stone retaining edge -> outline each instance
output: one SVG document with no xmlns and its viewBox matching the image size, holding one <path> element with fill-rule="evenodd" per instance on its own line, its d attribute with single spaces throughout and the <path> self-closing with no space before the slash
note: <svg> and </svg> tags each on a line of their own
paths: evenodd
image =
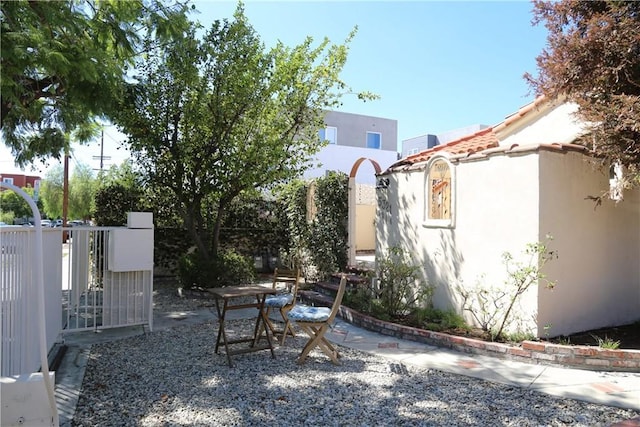
<svg viewBox="0 0 640 427">
<path fill-rule="evenodd" d="M 520 345 L 491 342 L 406 326 L 377 319 L 354 310 L 345 306 L 340 306 L 339 316 L 344 320 L 357 326 L 385 335 L 451 349 L 461 352 L 486 355 L 511 360 L 536 364 L 555 365 L 566 367 L 596 371 L 640 372 L 640 350 L 631 350 L 623 349 L 613 350 L 592 346 L 564 345 L 535 341 L 523 341 Z M 300 296 L 305 302 L 331 305 L 333 298 L 313 291 L 299 291 Z"/>
</svg>

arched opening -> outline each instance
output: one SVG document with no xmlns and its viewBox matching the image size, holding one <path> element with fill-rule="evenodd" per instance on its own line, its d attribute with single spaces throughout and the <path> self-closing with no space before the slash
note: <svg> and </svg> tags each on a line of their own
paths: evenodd
<svg viewBox="0 0 640 427">
<path fill-rule="evenodd" d="M 380 165 L 374 160 L 362 157 L 355 161 L 350 172 L 349 176 L 348 223 L 349 265 L 356 265 L 356 260 L 357 240 L 366 238 L 368 232 L 375 243 L 375 227 L 373 219 L 375 216 L 375 188 L 371 188 L 372 196 L 372 203 L 368 209 L 364 203 L 357 203 L 361 200 L 366 199 L 368 192 L 366 192 L 356 184 L 356 175 L 362 163 L 368 160 L 374 168 L 375 174 L 381 173 Z M 359 216 L 363 217 L 361 222 L 357 220 Z"/>
</svg>

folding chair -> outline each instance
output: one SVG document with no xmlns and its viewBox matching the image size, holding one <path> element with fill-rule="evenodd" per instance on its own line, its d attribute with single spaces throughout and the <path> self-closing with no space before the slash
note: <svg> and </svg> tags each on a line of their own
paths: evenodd
<svg viewBox="0 0 640 427">
<path fill-rule="evenodd" d="M 273 335 L 281 335 L 280 345 L 284 345 L 285 339 L 288 333 L 295 338 L 295 332 L 288 318 L 287 313 L 295 306 L 296 302 L 300 279 L 300 269 L 290 270 L 276 268 L 274 271 L 273 282 L 273 288 L 276 289 L 278 283 L 285 283 L 288 288 L 287 292 L 269 296 L 266 297 L 265 301 L 267 324 Z M 282 330 L 278 330 L 269 317 L 269 315 L 272 309 L 278 309 L 284 322 L 284 326 Z"/>
<path fill-rule="evenodd" d="M 304 363 L 311 350 L 317 346 L 330 358 L 333 364 L 340 365 L 338 359 L 340 356 L 336 349 L 324 336 L 327 330 L 332 326 L 340 306 L 345 292 L 346 284 L 346 275 L 342 274 L 340 283 L 337 294 L 331 308 L 327 307 L 313 307 L 302 305 L 295 306 L 288 314 L 289 319 L 298 325 L 309 335 L 309 339 L 302 351 L 296 363 L 300 364 Z"/>
</svg>

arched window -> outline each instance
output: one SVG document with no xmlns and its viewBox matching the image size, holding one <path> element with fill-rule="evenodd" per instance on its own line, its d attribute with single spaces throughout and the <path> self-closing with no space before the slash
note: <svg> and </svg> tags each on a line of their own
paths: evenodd
<svg viewBox="0 0 640 427">
<path fill-rule="evenodd" d="M 453 168 L 449 161 L 443 157 L 435 157 L 429 163 L 426 170 L 425 201 L 425 212 L 424 225 L 434 227 L 452 227 L 454 219 L 454 191 Z"/>
</svg>

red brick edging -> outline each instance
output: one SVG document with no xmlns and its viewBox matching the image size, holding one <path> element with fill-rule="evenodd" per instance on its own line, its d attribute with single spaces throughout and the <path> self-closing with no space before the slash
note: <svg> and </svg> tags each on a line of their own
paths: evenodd
<svg viewBox="0 0 640 427">
<path fill-rule="evenodd" d="M 383 321 L 361 313 L 345 306 L 341 306 L 339 314 L 342 319 L 357 326 L 386 335 L 450 349 L 462 352 L 487 355 L 512 360 L 531 363 L 555 365 L 597 371 L 615 371 L 640 372 L 640 350 L 611 350 L 593 346 L 562 345 L 536 341 L 523 341 L 520 345 L 490 342 L 411 327 Z M 305 292 L 303 298 L 316 301 L 327 299 L 330 303 L 332 299 L 318 294 L 312 296 Z"/>
</svg>

